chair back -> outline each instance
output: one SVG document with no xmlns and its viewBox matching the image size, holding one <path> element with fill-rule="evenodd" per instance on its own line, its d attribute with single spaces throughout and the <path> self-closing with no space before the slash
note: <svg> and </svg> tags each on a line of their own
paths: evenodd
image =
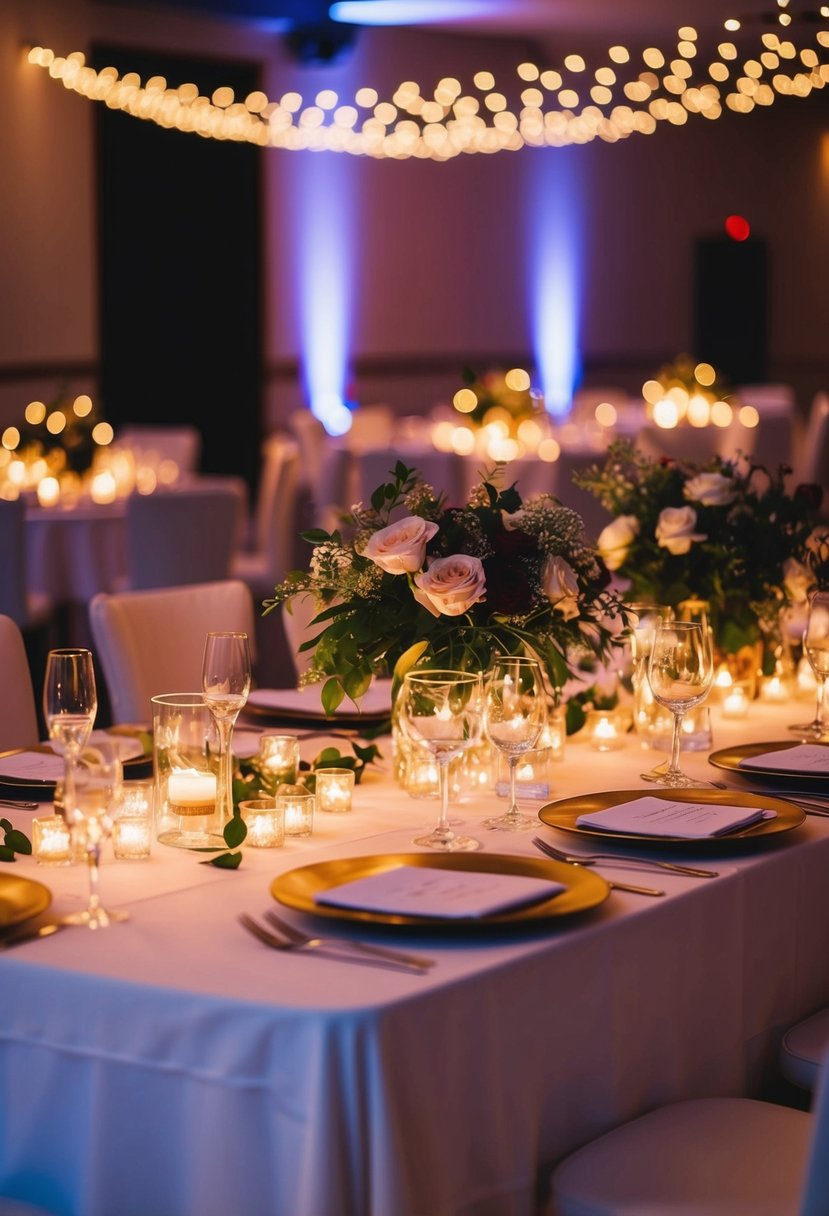
<svg viewBox="0 0 829 1216">
<path fill-rule="evenodd" d="M 817 1092 L 811 1109 L 812 1119 L 812 1128 L 809 1154 L 798 1216 L 826 1216 L 829 1211 L 829 1051 L 823 1057 L 820 1067 Z"/>
<path fill-rule="evenodd" d="M 0 499 L 0 598 L 0 613 L 10 617 L 21 629 L 28 624 L 26 544 L 25 537 L 25 503 L 23 499 L 8 500 Z"/>
<path fill-rule="evenodd" d="M 153 467 L 157 467 L 164 461 L 169 460 L 175 463 L 180 474 L 191 474 L 197 472 L 200 466 L 202 443 L 201 434 L 195 426 L 187 425 L 153 426 L 134 424 L 128 424 L 118 429 L 117 440 L 132 448 L 138 457 L 147 460 Z"/>
<path fill-rule="evenodd" d="M 288 420 L 291 431 L 299 445 L 301 457 L 303 483 L 309 492 L 312 501 L 316 502 L 320 484 L 325 448 L 327 440 L 327 433 L 321 421 L 307 408 L 300 408 L 293 411 Z"/>
<path fill-rule="evenodd" d="M 283 603 L 280 611 L 289 651 L 297 678 L 310 666 L 311 660 L 309 652 L 300 652 L 300 646 L 307 640 L 321 634 L 325 624 L 311 627 L 310 623 L 317 612 L 314 596 L 310 594 L 295 596 L 290 605 Z"/>
<path fill-rule="evenodd" d="M 813 399 L 804 433 L 800 459 L 796 471 L 801 482 L 813 482 L 823 486 L 825 496 L 829 491 L 829 392 L 819 391 Z M 824 501 L 823 508 L 825 514 L 829 503 Z"/>
<path fill-rule="evenodd" d="M 232 559 L 239 536 L 239 496 L 235 486 L 216 483 L 206 487 L 190 487 L 156 492 L 145 496 L 134 494 L 129 497 L 126 508 L 126 538 L 128 587 L 133 590 L 175 586 L 220 580 L 229 577 Z"/>
<path fill-rule="evenodd" d="M 89 621 L 97 659 L 105 679 L 114 723 L 148 723 L 152 716 L 151 698 L 162 693 L 199 691 L 206 634 L 212 631 L 247 632 L 253 661 L 255 657 L 255 626 L 253 596 L 246 584 L 239 580 L 219 581 L 154 590 L 96 594 L 89 604 Z"/>
<path fill-rule="evenodd" d="M 295 526 L 295 499 L 300 467 L 300 453 L 297 441 L 275 433 L 264 440 L 262 447 L 262 467 L 257 498 L 255 524 L 255 547 L 258 552 L 267 554 L 268 580 L 273 585 L 291 568 Z"/>
<path fill-rule="evenodd" d="M 32 746 L 39 742 L 39 735 L 34 692 L 29 664 L 21 630 L 13 618 L 4 614 L 0 616 L 0 681 L 3 691 L 0 701 L 0 751 Z"/>
</svg>

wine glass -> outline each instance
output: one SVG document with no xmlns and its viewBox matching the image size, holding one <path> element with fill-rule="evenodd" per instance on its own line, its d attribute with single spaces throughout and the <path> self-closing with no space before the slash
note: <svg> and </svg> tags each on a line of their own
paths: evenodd
<svg viewBox="0 0 829 1216">
<path fill-rule="evenodd" d="M 670 787 L 679 788 L 703 784 L 682 773 L 679 764 L 680 744 L 682 719 L 687 712 L 702 703 L 708 694 L 713 680 L 713 647 L 710 631 L 697 622 L 670 620 L 657 623 L 648 662 L 648 678 L 655 700 L 674 714 L 670 764 L 664 772 L 653 771 L 641 774 L 642 779 Z"/>
<path fill-rule="evenodd" d="M 110 739 L 83 746 L 73 760 L 74 780 L 71 791 L 65 795 L 65 815 L 72 831 L 73 845 L 86 854 L 89 886 L 87 907 L 83 910 L 64 917 L 67 923 L 85 925 L 91 929 L 106 928 L 111 922 L 129 920 L 129 914 L 106 909 L 101 905 L 99 887 L 99 869 L 101 844 L 111 833 L 114 811 L 120 798 L 123 781 L 123 768 L 117 741 Z"/>
<path fill-rule="evenodd" d="M 472 837 L 455 833 L 449 825 L 448 810 L 449 777 L 448 768 L 451 759 L 479 742 L 482 727 L 483 707 L 482 683 L 480 674 L 444 669 L 434 669 L 406 673 L 401 694 L 402 707 L 401 718 L 410 737 L 426 746 L 435 758 L 438 767 L 440 798 L 440 811 L 437 823 L 431 832 L 414 840 L 415 844 L 445 851 L 471 851 L 480 847 L 480 842 Z"/>
<path fill-rule="evenodd" d="M 202 672 L 202 686 L 204 699 L 216 722 L 220 740 L 218 803 L 221 822 L 226 823 L 233 816 L 231 738 L 234 724 L 239 713 L 246 703 L 250 689 L 251 677 L 251 664 L 248 635 L 241 632 L 208 632 L 205 645 Z"/>
<path fill-rule="evenodd" d="M 71 806 L 74 800 L 74 777 L 75 763 L 82 749 L 88 742 L 97 712 L 97 694 L 92 652 L 85 648 L 60 648 L 50 650 L 47 655 L 43 689 L 43 709 L 45 722 L 54 750 L 64 758 L 63 798 L 65 806 Z"/>
<path fill-rule="evenodd" d="M 799 729 L 805 741 L 819 741 L 829 735 L 829 722 L 826 715 L 826 688 L 829 675 L 829 592 L 817 591 L 810 596 L 808 616 L 803 636 L 803 649 L 817 681 L 817 700 L 814 720 Z"/>
<path fill-rule="evenodd" d="M 668 606 L 644 602 L 628 602 L 624 606 L 629 616 L 625 634 L 627 636 L 632 664 L 631 682 L 633 695 L 633 719 L 634 731 L 640 738 L 642 747 L 650 746 L 648 736 L 653 717 L 653 698 L 647 676 L 647 664 L 657 623 L 672 617 L 672 611 Z M 650 770 L 652 777 L 661 776 L 667 769 L 669 761 L 663 761 Z"/>
<path fill-rule="evenodd" d="M 516 769 L 521 755 L 535 748 L 547 719 L 546 698 L 540 666 L 536 660 L 523 657 L 505 656 L 495 660 L 488 674 L 485 689 L 485 729 L 490 742 L 507 756 L 509 767 L 510 806 L 504 814 L 484 819 L 484 825 L 489 828 L 510 831 L 521 831 L 537 825 L 537 819 L 520 812 L 516 800 Z"/>
</svg>

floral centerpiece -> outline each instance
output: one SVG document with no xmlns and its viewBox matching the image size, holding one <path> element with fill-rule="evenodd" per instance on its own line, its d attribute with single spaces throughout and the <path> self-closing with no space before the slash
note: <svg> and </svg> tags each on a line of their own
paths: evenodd
<svg viewBox="0 0 829 1216">
<path fill-rule="evenodd" d="M 318 610 L 311 625 L 320 627 L 303 648 L 311 652 L 311 664 L 301 682 L 320 683 L 323 709 L 331 714 L 346 695 L 358 701 L 376 674 L 401 678 L 414 665 L 485 671 L 495 653 L 527 653 L 541 661 L 554 700 L 570 677 L 593 667 L 612 650 L 619 603 L 608 589 L 611 575 L 586 540 L 581 517 L 549 495 L 537 495 L 523 501 L 515 485 L 502 489 L 495 484 L 499 470 L 484 475 L 464 506 L 451 506 L 412 469 L 398 461 L 390 481 L 376 488 L 368 505 L 358 503 L 343 520 L 349 533 L 314 531 L 302 535 L 314 546 L 308 570 L 291 572 L 264 604 L 265 613 L 299 596 L 312 595 Z"/>
<path fill-rule="evenodd" d="M 741 458 L 729 461 L 716 456 L 704 464 L 646 457 L 628 440 L 611 443 L 606 461 L 574 476 L 574 484 L 593 493 L 615 517 L 598 538 L 599 552 L 629 599 L 654 601 L 674 608 L 693 598 L 708 602 L 716 646 L 723 654 L 733 654 L 773 634 L 785 603 L 805 600 L 808 590 L 828 574 L 825 547 L 829 524 L 819 526 L 820 487 L 799 484 L 790 493 L 785 483 L 791 470 L 782 465 L 775 475 Z"/>
</svg>

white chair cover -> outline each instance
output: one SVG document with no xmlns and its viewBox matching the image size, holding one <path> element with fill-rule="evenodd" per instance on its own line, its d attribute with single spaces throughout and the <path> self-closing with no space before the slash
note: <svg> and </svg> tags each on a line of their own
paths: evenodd
<svg viewBox="0 0 829 1216">
<path fill-rule="evenodd" d="M 779 1060 L 781 1072 L 788 1081 L 804 1090 L 813 1091 L 817 1085 L 820 1063 L 829 1048 L 829 1008 L 825 1008 L 791 1027 L 784 1033 L 781 1043 Z"/>
<path fill-rule="evenodd" d="M 299 444 L 301 459 L 302 480 L 310 495 L 313 502 L 316 502 L 319 488 L 327 437 L 327 433 L 321 421 L 307 408 L 300 408 L 292 412 L 288 420 L 291 431 Z"/>
<path fill-rule="evenodd" d="M 317 611 L 314 596 L 310 595 L 296 596 L 290 606 L 283 604 L 281 610 L 281 616 L 290 654 L 297 678 L 309 667 L 311 660 L 308 652 L 300 652 L 300 646 L 307 640 L 322 632 L 323 626 L 310 627 L 310 623 Z"/>
<path fill-rule="evenodd" d="M 107 684 L 113 723 L 147 723 L 152 720 L 150 697 L 167 692 L 188 692 L 201 690 L 201 670 L 206 633 L 219 630 L 247 632 L 253 661 L 255 657 L 255 625 L 253 601 L 248 585 L 236 579 L 155 590 L 96 595 L 89 604 L 89 620 L 95 651 Z"/>
<path fill-rule="evenodd" d="M 133 494 L 128 498 L 126 507 L 127 587 L 132 590 L 178 586 L 184 584 L 213 581 L 229 577 L 239 535 L 239 492 L 231 477 L 226 483 L 217 481 L 208 487 L 187 487 L 145 495 Z"/>
<path fill-rule="evenodd" d="M 190 474 L 199 470 L 202 446 L 201 434 L 195 426 L 187 425 L 154 426 L 135 424 L 127 424 L 118 428 L 117 441 L 125 444 L 155 465 L 164 460 L 173 460 L 182 474 Z"/>
<path fill-rule="evenodd" d="M 257 498 L 254 535 L 255 547 L 251 552 L 237 552 L 232 561 L 231 576 L 246 581 L 255 599 L 262 599 L 271 594 L 274 587 L 292 567 L 296 528 L 296 492 L 299 474 L 299 447 L 295 440 L 274 433 L 262 444 L 262 467 Z"/>
<path fill-rule="evenodd" d="M 29 590 L 26 538 L 26 510 L 24 499 L 6 500 L 0 498 L 0 612 L 12 618 L 21 629 L 26 630 L 37 628 L 47 623 L 54 613 L 54 605 L 46 595 Z"/>
<path fill-rule="evenodd" d="M 21 630 L 13 619 L 6 615 L 0 615 L 0 682 L 3 692 L 0 698 L 0 751 L 32 746 L 40 742 L 32 678 Z"/>
</svg>

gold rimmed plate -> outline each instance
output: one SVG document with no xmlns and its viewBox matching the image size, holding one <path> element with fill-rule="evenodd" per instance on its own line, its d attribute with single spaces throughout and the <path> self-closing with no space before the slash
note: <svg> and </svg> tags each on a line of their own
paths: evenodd
<svg viewBox="0 0 829 1216">
<path fill-rule="evenodd" d="M 0 931 L 34 917 L 46 910 L 51 904 L 52 896 L 51 891 L 38 881 L 15 874 L 1 873 L 0 878 Z"/>
<path fill-rule="evenodd" d="M 446 854 L 404 853 L 342 858 L 296 868 L 277 877 L 270 887 L 274 899 L 286 906 L 317 916 L 380 925 L 470 930 L 495 926 L 529 926 L 552 919 L 559 919 L 589 910 L 604 902 L 610 892 L 609 884 L 594 872 L 543 859 L 491 854 Z M 469 872 L 517 875 L 550 880 L 564 885 L 565 890 L 544 900 L 496 914 L 462 920 L 426 915 L 404 915 L 335 907 L 317 903 L 315 897 L 342 884 L 378 874 L 403 865 Z"/>
<path fill-rule="evenodd" d="M 782 767 L 749 767 L 744 765 L 742 761 L 766 754 L 786 751 L 804 744 L 804 740 L 786 740 L 761 743 L 744 744 L 721 749 L 711 753 L 708 758 L 710 764 L 724 770 L 737 773 L 746 778 L 763 781 L 771 777 L 777 779 L 786 779 L 797 782 L 817 782 L 823 785 L 829 784 L 829 771 L 823 772 L 812 770 L 794 770 Z M 829 744 L 810 742 L 810 746 L 825 747 L 829 755 Z"/>
<path fill-rule="evenodd" d="M 619 791 L 606 791 L 576 796 L 546 804 L 537 812 L 541 821 L 549 826 L 587 838 L 613 841 L 619 844 L 630 843 L 689 848 L 722 848 L 734 843 L 740 844 L 794 829 L 804 822 L 806 815 L 802 809 L 782 798 L 739 791 L 726 791 L 697 787 L 678 789 L 642 789 Z M 695 838 L 627 833 L 584 827 L 577 824 L 577 819 L 584 814 L 601 812 L 646 795 L 672 801 L 703 802 L 715 805 L 736 806 L 749 809 L 769 809 L 777 812 L 774 818 L 762 820 L 746 828 L 718 836 Z"/>
</svg>

